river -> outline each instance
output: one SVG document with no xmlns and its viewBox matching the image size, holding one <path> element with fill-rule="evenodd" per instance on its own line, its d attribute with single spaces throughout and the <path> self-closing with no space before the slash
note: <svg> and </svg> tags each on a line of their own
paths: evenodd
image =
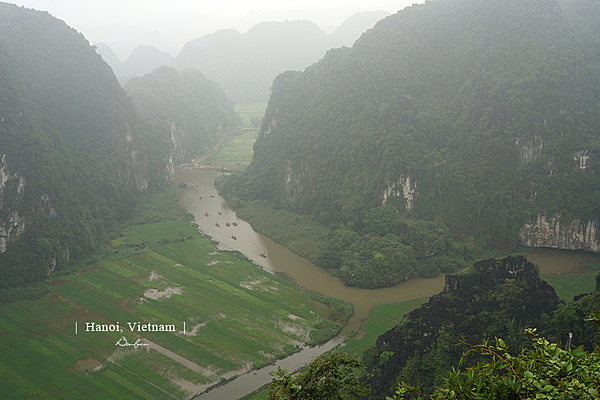
<svg viewBox="0 0 600 400">
<path fill-rule="evenodd" d="M 213 170 L 193 169 L 177 169 L 175 176 L 175 184 L 186 183 L 188 187 L 179 189 L 179 204 L 189 213 L 194 215 L 194 222 L 198 224 L 200 230 L 218 242 L 221 249 L 238 250 L 255 263 L 269 272 L 285 278 L 306 289 L 345 300 L 352 304 L 354 311 L 353 315 L 337 337 L 322 346 L 304 350 L 261 370 L 248 373 L 223 386 L 194 398 L 200 400 L 223 399 L 236 399 L 270 381 L 269 372 L 275 370 L 277 365 L 292 371 L 308 363 L 316 356 L 332 348 L 344 340 L 352 330 L 358 330 L 362 319 L 366 317 L 373 306 L 390 303 L 429 297 L 440 292 L 443 288 L 445 279 L 443 274 L 431 279 L 417 278 L 406 281 L 392 287 L 379 289 L 361 289 L 346 287 L 339 278 L 331 276 L 324 270 L 314 265 L 281 245 L 254 231 L 248 223 L 238 218 L 214 187 L 214 179 L 222 173 Z M 574 252 L 549 249 L 536 249 L 528 253 L 532 261 L 540 265 L 542 273 L 558 273 L 575 272 L 584 263 L 593 263 L 600 262 L 600 255 L 581 252 L 574 258 Z M 237 226 L 225 226 L 235 221 Z"/>
</svg>

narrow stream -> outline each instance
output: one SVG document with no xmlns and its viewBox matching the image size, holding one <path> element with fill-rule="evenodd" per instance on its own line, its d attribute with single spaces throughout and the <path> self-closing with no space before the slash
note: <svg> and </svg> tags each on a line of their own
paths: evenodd
<svg viewBox="0 0 600 400">
<path fill-rule="evenodd" d="M 354 330 L 358 330 L 362 319 L 366 317 L 372 307 L 377 305 L 429 297 L 440 292 L 443 288 L 445 279 L 443 274 L 431 279 L 416 278 L 388 288 L 378 289 L 361 289 L 346 287 L 339 278 L 333 277 L 325 271 L 289 250 L 285 247 L 254 231 L 246 221 L 240 220 L 214 187 L 214 179 L 222 173 L 213 170 L 191 169 L 178 169 L 175 175 L 175 184 L 186 183 L 188 187 L 179 189 L 179 204 L 189 213 L 194 215 L 194 222 L 198 224 L 201 231 L 220 243 L 220 248 L 228 250 L 238 250 L 255 263 L 270 272 L 293 282 L 303 288 L 345 300 L 352 304 L 355 313 L 337 336 L 323 345 L 305 349 L 260 370 L 250 372 L 237 378 L 231 382 L 207 393 L 194 397 L 199 400 L 223 400 L 236 399 L 269 382 L 273 378 L 267 374 L 279 366 L 288 370 L 294 370 L 308 363 L 317 356 L 341 343 Z M 528 253 L 531 260 L 540 265 L 542 273 L 556 274 L 574 272 L 584 264 L 600 262 L 600 255 L 583 252 L 574 252 L 550 249 L 535 249 Z M 233 225 L 234 220 L 238 226 Z"/>
</svg>

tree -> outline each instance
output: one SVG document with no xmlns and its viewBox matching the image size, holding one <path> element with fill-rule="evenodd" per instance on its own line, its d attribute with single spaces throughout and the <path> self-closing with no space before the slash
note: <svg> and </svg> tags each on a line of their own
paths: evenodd
<svg viewBox="0 0 600 400">
<path fill-rule="evenodd" d="M 412 248 L 404 245 L 397 240 L 365 235 L 352 244 L 343 254 L 340 276 L 346 285 L 367 288 L 374 288 L 392 286 L 406 278 L 414 267 L 415 261 Z"/>
<path fill-rule="evenodd" d="M 300 399 L 312 399 L 335 400 L 363 396 L 369 393 L 365 382 L 359 382 L 353 371 L 362 367 L 362 362 L 340 352 L 335 352 L 318 358 L 310 363 L 307 370 L 298 374 L 291 374 L 280 368 L 270 374 L 275 376 L 269 389 L 269 400 Z"/>
</svg>

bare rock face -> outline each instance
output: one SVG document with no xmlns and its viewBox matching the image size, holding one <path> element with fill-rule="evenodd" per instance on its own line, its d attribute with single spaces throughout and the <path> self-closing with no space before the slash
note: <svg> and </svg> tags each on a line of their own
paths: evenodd
<svg viewBox="0 0 600 400">
<path fill-rule="evenodd" d="M 24 177 L 17 173 L 12 173 L 9 169 L 6 159 L 6 154 L 2 154 L 0 161 L 0 210 L 7 214 L 4 218 L 0 218 L 0 253 L 5 252 L 8 240 L 12 237 L 17 237 L 25 230 L 28 219 L 20 215 L 17 211 L 8 209 L 10 208 L 4 206 L 7 201 L 7 197 L 12 197 L 18 201 L 22 198 L 26 182 Z"/>
<path fill-rule="evenodd" d="M 555 214 L 554 217 L 549 218 L 545 215 L 539 214 L 536 222 L 529 221 L 524 224 L 519 233 L 519 240 L 521 245 L 529 247 L 547 247 L 560 249 L 577 250 L 582 250 L 599 253 L 600 251 L 600 244 L 596 237 L 596 232 L 598 228 L 598 221 L 588 221 L 585 223 L 575 219 L 569 222 L 561 223 L 561 218 L 560 214 Z"/>
</svg>

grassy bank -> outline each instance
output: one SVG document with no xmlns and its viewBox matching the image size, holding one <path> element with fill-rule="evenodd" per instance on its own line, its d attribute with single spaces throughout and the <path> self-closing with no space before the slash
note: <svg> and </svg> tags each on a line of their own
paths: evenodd
<svg viewBox="0 0 600 400">
<path fill-rule="evenodd" d="M 553 286 L 559 298 L 568 303 L 572 301 L 575 296 L 582 294 L 593 292 L 596 286 L 595 276 L 598 272 L 591 270 L 588 271 L 590 272 L 582 271 L 578 273 L 559 275 L 553 274 L 554 275 L 544 274 L 540 275 L 540 277 L 548 282 L 552 286 Z"/>
<path fill-rule="evenodd" d="M 319 224 L 310 217 L 305 215 L 300 215 L 292 212 L 274 209 L 268 205 L 258 202 L 249 202 L 244 204 L 241 208 L 236 209 L 237 215 L 251 224 L 254 230 L 285 246 L 295 253 L 306 258 L 314 264 L 317 264 L 317 259 L 322 248 L 325 243 L 324 237 L 330 234 L 330 229 Z"/>
<path fill-rule="evenodd" d="M 253 151 L 253 145 L 256 140 L 258 133 L 258 129 L 251 129 L 249 130 L 243 130 L 236 134 L 233 134 L 224 139 L 223 143 L 219 147 L 217 151 L 203 160 L 203 164 L 216 168 L 222 168 L 232 170 L 242 170 L 249 165 L 252 159 Z"/>
<path fill-rule="evenodd" d="M 363 322 L 359 331 L 348 339 L 343 349 L 343 351 L 355 357 L 360 357 L 367 348 L 375 343 L 378 337 L 394 327 L 398 325 L 404 315 L 428 301 L 428 299 L 418 299 L 416 300 L 380 305 L 373 308 L 367 317 Z"/>
<path fill-rule="evenodd" d="M 237 104 L 234 106 L 236 113 L 240 118 L 242 122 L 241 128 L 244 129 L 250 129 L 248 128 L 256 129 L 260 128 L 260 122 L 261 124 L 267 105 L 266 101 L 265 103 Z"/>
<path fill-rule="evenodd" d="M 343 314 L 345 309 L 323 309 L 306 293 L 289 283 L 262 271 L 239 254 L 216 250 L 213 241 L 199 234 L 173 200 L 172 193 L 168 192 L 144 199 L 136 218 L 120 238 L 115 239 L 102 258 L 84 268 L 69 274 L 58 274 L 49 281 L 50 292 L 38 300 L 22 300 L 0 306 L 0 331 L 2 335 L 0 365 L 3 377 L 0 386 L 4 399 L 39 398 L 88 398 L 91 392 L 95 399 L 135 398 L 188 398 L 220 380 L 269 363 L 297 350 L 299 345 L 327 339 L 334 333 L 327 329 L 345 322 L 329 316 Z M 127 323 L 163 327 L 164 331 L 131 331 Z M 92 323 L 106 327 L 105 331 L 85 331 Z M 124 345 L 123 336 L 129 345 L 139 341 L 149 345 L 136 348 Z"/>
</svg>

